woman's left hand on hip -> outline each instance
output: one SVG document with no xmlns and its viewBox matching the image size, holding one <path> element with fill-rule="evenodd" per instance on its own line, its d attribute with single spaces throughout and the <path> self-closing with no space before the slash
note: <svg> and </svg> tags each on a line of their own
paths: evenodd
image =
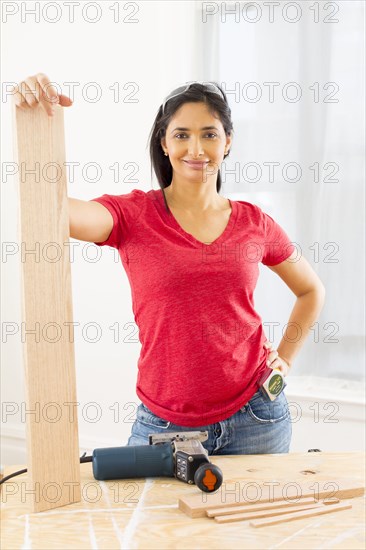
<svg viewBox="0 0 366 550">
<path fill-rule="evenodd" d="M 264 342 L 264 347 L 271 350 L 268 356 L 266 365 L 270 368 L 274 369 L 276 368 L 280 370 L 283 376 L 287 376 L 290 369 L 290 365 L 284 359 L 280 357 L 277 351 L 273 348 L 272 344 L 268 341 Z"/>
</svg>

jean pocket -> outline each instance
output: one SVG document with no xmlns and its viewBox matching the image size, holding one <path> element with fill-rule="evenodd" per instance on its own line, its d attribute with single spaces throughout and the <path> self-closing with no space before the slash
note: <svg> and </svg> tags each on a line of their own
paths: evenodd
<svg viewBox="0 0 366 550">
<path fill-rule="evenodd" d="M 288 403 L 283 390 L 273 402 L 268 397 L 264 396 L 259 389 L 250 400 L 247 405 L 248 411 L 251 417 L 256 421 L 262 423 L 273 423 L 281 421 L 289 417 Z"/>
<path fill-rule="evenodd" d="M 142 403 L 137 407 L 136 417 L 137 421 L 142 424 L 149 427 L 158 428 L 167 428 L 170 426 L 171 422 L 161 418 L 156 415 Z"/>
</svg>

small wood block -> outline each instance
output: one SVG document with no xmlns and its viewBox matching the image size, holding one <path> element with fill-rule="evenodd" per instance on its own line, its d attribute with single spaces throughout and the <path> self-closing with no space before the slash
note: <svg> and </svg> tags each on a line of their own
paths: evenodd
<svg viewBox="0 0 366 550">
<path fill-rule="evenodd" d="M 69 229 L 63 109 L 60 105 L 55 105 L 55 115 L 51 118 L 40 104 L 34 109 L 20 110 L 13 101 L 12 107 L 14 138 L 14 151 L 18 168 L 21 258 L 22 324 L 26 330 L 23 342 L 23 355 L 25 375 L 25 394 L 27 409 L 26 420 L 27 452 L 27 482 L 25 482 L 26 498 L 35 513 L 81 501 L 80 468 L 74 349 L 70 259 L 68 249 Z"/>
<path fill-rule="evenodd" d="M 320 515 L 344 510 L 352 508 L 352 504 L 346 501 L 340 503 L 329 506 L 325 506 L 317 507 L 314 509 L 290 513 L 275 517 L 266 519 L 249 521 L 249 525 L 255 527 L 260 527 L 278 524 L 298 519 L 301 519 Z"/>
<path fill-rule="evenodd" d="M 253 512 L 265 510 L 279 509 L 284 508 L 288 509 L 295 506 L 304 505 L 318 504 L 319 501 L 311 497 L 309 498 L 299 499 L 291 501 L 286 500 L 274 502 L 254 504 L 253 505 L 249 504 L 241 506 L 234 506 L 222 507 L 211 509 L 206 511 L 207 517 L 214 517 L 221 516 L 230 515 L 234 513 L 237 514 L 243 512 Z"/>
<path fill-rule="evenodd" d="M 258 518 L 263 518 L 281 515 L 282 514 L 288 514 L 290 510 L 281 508 L 277 508 L 277 509 L 257 511 L 255 512 L 247 512 L 235 514 L 224 516 L 217 516 L 214 518 L 217 523 L 226 523 L 246 520 Z M 300 505 L 292 508 L 290 512 L 295 512 L 308 509 L 320 508 L 323 507 L 323 504 L 319 503 L 318 504 L 308 505 Z"/>
<path fill-rule="evenodd" d="M 225 490 L 225 484 L 222 485 L 219 490 L 214 493 L 205 493 L 190 495 L 182 497 L 178 500 L 178 508 L 191 518 L 205 517 L 208 510 L 225 506 L 239 506 L 280 501 L 287 499 L 295 499 L 308 497 L 312 497 L 318 500 L 336 497 L 340 499 L 345 498 L 351 498 L 362 496 L 365 491 L 365 486 L 361 483 L 345 478 L 339 479 L 315 480 L 305 480 L 300 483 L 296 482 L 290 482 L 275 486 L 265 485 L 261 483 L 245 482 L 238 491 L 230 489 Z M 245 498 L 243 495 L 243 488 L 245 488 Z"/>
</svg>

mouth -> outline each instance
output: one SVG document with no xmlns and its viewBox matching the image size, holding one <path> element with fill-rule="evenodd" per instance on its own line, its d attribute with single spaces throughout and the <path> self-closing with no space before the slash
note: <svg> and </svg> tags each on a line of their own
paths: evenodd
<svg viewBox="0 0 366 550">
<path fill-rule="evenodd" d="M 210 162 L 208 161 L 189 161 L 183 160 L 187 165 L 193 168 L 202 168 L 208 164 Z"/>
</svg>

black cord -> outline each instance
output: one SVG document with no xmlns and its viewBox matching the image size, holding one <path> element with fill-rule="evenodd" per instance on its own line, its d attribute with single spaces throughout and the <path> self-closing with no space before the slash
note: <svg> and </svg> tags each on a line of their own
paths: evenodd
<svg viewBox="0 0 366 550">
<path fill-rule="evenodd" d="M 23 469 L 8 475 L 0 480 L 0 484 L 4 483 L 4 482 L 13 477 L 17 475 L 19 475 L 23 473 L 27 472 L 27 469 Z"/>
<path fill-rule="evenodd" d="M 1 484 L 13 477 L 27 472 L 27 469 L 22 469 L 6 476 L 0 480 L 0 484 Z M 86 452 L 84 452 L 84 453 L 80 458 L 80 463 L 91 462 L 92 462 L 92 456 L 87 456 L 86 458 Z"/>
<path fill-rule="evenodd" d="M 91 462 L 92 462 L 92 456 L 85 457 L 85 452 L 84 454 L 80 459 L 80 463 Z"/>
</svg>

